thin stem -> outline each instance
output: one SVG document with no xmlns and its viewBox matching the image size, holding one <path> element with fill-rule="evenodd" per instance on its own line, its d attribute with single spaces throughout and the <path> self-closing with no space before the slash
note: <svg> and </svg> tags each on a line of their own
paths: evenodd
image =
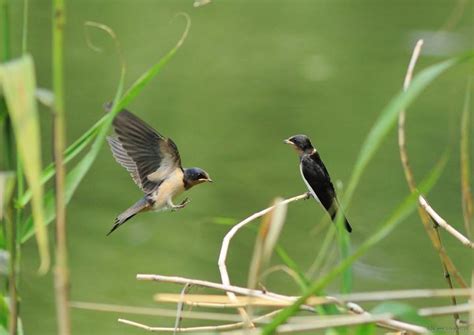
<svg viewBox="0 0 474 335">
<path fill-rule="evenodd" d="M 13 217 L 13 210 L 10 200 L 7 208 L 5 220 L 6 222 L 6 228 L 8 248 L 10 258 L 9 261 L 9 275 L 8 279 L 9 289 L 10 309 L 9 314 L 9 335 L 17 335 L 18 304 L 17 286 L 16 267 L 16 252 L 17 248 L 16 241 L 16 223 Z"/>
<path fill-rule="evenodd" d="M 226 264 L 227 255 L 231 239 L 239 230 L 247 224 L 271 211 L 275 208 L 275 205 L 255 213 L 244 220 L 233 226 L 229 232 L 225 236 L 222 243 L 220 252 L 218 260 L 218 265 L 221 277 L 222 283 L 225 285 L 230 285 L 230 280 Z M 285 200 L 279 203 L 281 205 L 285 205 L 292 202 L 307 198 L 307 194 L 305 192 L 304 194 L 293 197 Z M 239 308 L 239 312 L 244 320 L 245 321 L 249 321 L 249 317 L 247 313 L 244 308 Z M 235 294 L 232 292 L 227 292 L 228 297 L 235 302 L 236 298 Z"/>
<path fill-rule="evenodd" d="M 469 248 L 474 249 L 474 243 L 446 222 L 429 204 L 423 196 L 419 196 L 419 202 L 421 206 L 436 224 L 442 228 L 458 240 L 465 246 Z"/>
<path fill-rule="evenodd" d="M 143 324 L 128 320 L 124 319 L 118 319 L 119 322 L 125 324 L 143 329 L 152 332 L 163 332 L 184 333 L 193 332 L 216 331 L 220 331 L 238 329 L 246 325 L 244 322 L 240 322 L 228 324 L 212 326 L 205 326 L 195 327 L 181 328 L 159 327 L 151 327 Z M 257 317 L 252 320 L 252 323 L 257 322 L 262 322 L 279 312 L 279 310 L 276 310 L 261 316 Z"/>
<path fill-rule="evenodd" d="M 29 0 L 24 0 L 23 14 L 23 18 L 22 37 L 22 54 L 25 54 L 27 51 L 27 46 L 28 26 L 28 20 L 29 4 Z"/>
<path fill-rule="evenodd" d="M 10 29 L 10 19 L 9 4 L 9 0 L 0 1 L 0 21 L 2 25 L 2 30 L 3 34 L 2 39 L 3 43 L 2 46 L 1 59 L 3 62 L 9 60 L 11 57 L 11 52 Z"/>
<path fill-rule="evenodd" d="M 312 296 L 307 299 L 305 303 L 310 306 L 315 306 L 323 304 L 337 303 L 339 304 L 359 302 L 373 302 L 393 300 L 430 299 L 434 298 L 454 296 L 465 297 L 469 297 L 471 293 L 470 289 L 414 289 L 410 290 L 379 291 L 369 292 L 362 292 L 331 296 L 324 297 L 320 296 L 316 297 Z M 238 302 L 234 303 L 225 295 L 191 294 L 187 294 L 182 302 L 188 305 L 205 307 L 224 308 L 232 308 L 250 306 L 248 305 L 263 307 L 282 307 L 287 306 L 292 303 L 289 301 L 279 301 L 271 300 L 261 297 L 254 297 L 250 298 L 237 296 Z M 157 302 L 178 303 L 181 298 L 181 294 L 165 293 L 160 293 L 154 295 L 154 300 Z M 287 296 L 288 300 L 297 298 L 298 297 Z"/>
<path fill-rule="evenodd" d="M 55 278 L 55 288 L 58 330 L 60 335 L 69 335 L 71 331 L 68 299 L 69 301 L 69 277 L 67 261 L 67 245 L 66 222 L 65 195 L 64 191 L 65 181 L 65 169 L 63 155 L 65 144 L 65 131 L 63 67 L 63 32 L 65 21 L 65 8 L 63 0 L 53 0 L 53 75 L 54 107 L 54 158 L 56 169 L 55 187 L 56 193 L 56 255 Z"/>
<path fill-rule="evenodd" d="M 453 288 L 451 277 L 452 272 L 461 287 L 467 287 L 465 282 L 457 270 L 450 257 L 446 254 L 438 232 L 434 230 L 429 216 L 423 209 L 421 205 L 419 205 L 418 210 L 421 220 L 434 248 L 438 252 L 443 270 L 445 279 L 449 287 Z M 408 156 L 406 145 L 405 124 L 405 110 L 401 110 L 399 115 L 398 130 L 398 139 L 401 162 L 408 186 L 411 192 L 416 191 L 416 184 L 413 172 L 410 166 Z M 414 48 L 413 52 L 404 81 L 403 88 L 406 91 L 409 87 L 415 66 L 423 44 L 423 40 L 419 40 Z M 458 320 L 458 316 L 454 314 L 456 333 L 460 333 L 457 324 Z M 454 296 L 451 299 L 454 305 L 456 304 L 456 300 Z"/>
<path fill-rule="evenodd" d="M 467 86 L 464 104 L 461 121 L 460 153 L 461 179 L 462 206 L 463 210 L 464 225 L 466 234 L 469 238 L 472 238 L 471 228 L 472 222 L 471 224 L 473 213 L 473 204 L 470 177 L 471 173 L 470 160 L 470 140 L 469 136 L 470 124 L 470 109 L 471 81 L 469 81 Z"/>
</svg>

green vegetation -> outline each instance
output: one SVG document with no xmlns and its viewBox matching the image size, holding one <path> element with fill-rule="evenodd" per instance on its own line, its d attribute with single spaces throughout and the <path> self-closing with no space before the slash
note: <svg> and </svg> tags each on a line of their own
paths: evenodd
<svg viewBox="0 0 474 335">
<path fill-rule="evenodd" d="M 328 334 L 378 334 L 390 330 L 461 334 L 469 328 L 467 289 L 472 281 L 472 244 L 460 243 L 459 234 L 472 242 L 473 218 L 471 186 L 471 83 L 464 87 L 474 62 L 474 53 L 461 43 L 473 25 L 465 16 L 471 5 L 458 5 L 459 18 L 448 17 L 445 27 L 462 27 L 447 34 L 462 46 L 432 60 L 422 54 L 410 85 L 396 94 L 408 56 L 400 40 L 423 26 L 438 30 L 447 4 L 432 6 L 423 18 L 403 11 L 407 27 L 393 26 L 366 17 L 366 12 L 395 23 L 402 15 L 400 6 L 327 4 L 327 9 L 345 25 L 335 25 L 325 13 L 314 13 L 322 4 L 279 1 L 275 4 L 221 1 L 188 3 L 93 3 L 90 8 L 79 2 L 55 0 L 49 6 L 37 1 L 18 3 L 0 0 L 1 49 L 0 78 L 0 148 L 0 277 L 0 334 L 140 334 L 147 330 L 162 331 L 191 330 L 203 333 L 240 330 L 246 326 L 261 334 L 324 331 Z M 135 199 L 129 177 L 115 165 L 104 145 L 114 117 L 122 108 L 130 108 L 178 143 L 186 166 L 204 166 L 217 182 L 192 193 L 192 204 L 179 212 L 143 215 L 114 236 L 104 238 L 116 212 Z M 333 225 L 313 201 L 287 195 L 305 192 L 294 157 L 278 146 L 282 139 L 298 132 L 311 134 L 335 181 L 348 180 L 339 192 L 342 206 L 355 231 L 351 236 L 344 231 L 341 214 Z M 177 292 L 174 287 L 136 285 L 134 276 L 141 273 L 137 278 L 184 285 L 181 293 L 155 300 L 177 303 L 168 310 L 129 307 L 148 304 L 155 291 Z M 395 146 L 393 130 L 402 111 L 408 111 L 407 141 L 410 154 Z M 448 289 L 452 291 L 429 291 L 423 300 L 412 300 L 405 291 L 392 294 L 392 299 L 374 298 L 364 291 L 391 291 L 411 289 Z M 201 306 L 231 308 L 229 313 L 196 313 Z M 223 243 L 224 235 L 251 213 L 247 224 Z M 430 214 L 419 202 L 429 196 L 431 207 L 449 223 Z M 118 318 L 127 313 L 140 314 L 144 321 L 136 322 Z M 372 37 L 363 45 L 357 45 L 358 32 Z M 413 166 L 413 173 L 406 162 L 400 167 L 399 150 Z M 374 264 L 375 273 L 364 273 L 364 264 Z M 449 109 L 461 120 L 453 127 Z M 426 232 L 413 213 L 419 210 Z M 197 301 L 191 311 L 186 296 Z M 108 11 L 103 16 L 93 12 L 99 7 Z M 427 50 L 436 49 L 434 41 L 427 41 Z M 413 174 L 425 177 L 416 186 Z M 51 50 L 46 52 L 43 41 L 51 41 Z M 275 197 L 272 208 L 259 212 Z M 425 307 L 445 307 L 442 313 Z M 412 192 L 407 191 L 403 169 Z M 457 140 L 447 145 L 446 135 Z M 53 30 L 43 29 L 47 21 Z M 347 42 L 337 42 L 343 35 Z"/>
</svg>

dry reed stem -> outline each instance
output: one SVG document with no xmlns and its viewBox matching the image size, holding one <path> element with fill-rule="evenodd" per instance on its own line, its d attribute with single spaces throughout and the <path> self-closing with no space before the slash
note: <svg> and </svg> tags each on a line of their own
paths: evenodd
<svg viewBox="0 0 474 335">
<path fill-rule="evenodd" d="M 68 305 L 72 308 L 93 311 L 108 312 L 119 313 L 141 315 L 158 316 L 174 318 L 176 317 L 176 310 L 174 309 L 153 308 L 147 307 L 139 307 L 108 304 L 98 303 L 73 301 Z M 189 319 L 221 321 L 226 322 L 236 322 L 241 320 L 240 316 L 221 313 L 207 312 L 183 311 L 180 315 Z"/>
<path fill-rule="evenodd" d="M 222 243 L 220 252 L 218 260 L 218 265 L 220 273 L 222 284 L 226 285 L 230 285 L 230 280 L 229 275 L 227 270 L 226 261 L 230 242 L 234 235 L 243 227 L 247 224 L 273 210 L 276 206 L 272 206 L 253 214 L 244 220 L 233 226 L 229 232 L 225 236 Z M 290 203 L 296 201 L 307 198 L 307 193 L 297 196 L 284 200 L 279 203 L 281 205 L 285 205 Z M 243 308 L 239 308 L 238 310 L 244 321 L 249 321 L 249 316 L 247 312 Z M 230 299 L 235 301 L 235 293 L 227 291 L 227 295 L 228 295 Z"/>
<path fill-rule="evenodd" d="M 190 327 L 185 328 L 167 327 L 153 327 L 143 324 L 125 319 L 118 319 L 118 323 L 119 322 L 132 326 L 139 328 L 144 329 L 151 332 L 165 332 L 188 333 L 192 332 L 215 331 L 222 331 L 229 330 L 238 329 L 246 325 L 245 321 L 238 322 L 229 324 L 208 326 Z M 276 310 L 261 316 L 255 318 L 250 321 L 253 323 L 261 322 L 265 319 L 269 318 L 274 315 L 281 311 L 280 310 Z"/>
<path fill-rule="evenodd" d="M 288 324 L 280 326 L 277 330 L 278 333 L 282 333 L 306 331 L 330 328 L 335 326 L 356 325 L 366 323 L 382 323 L 391 321 L 392 314 L 383 314 L 375 316 L 368 314 L 362 314 L 364 315 L 348 316 L 340 316 L 323 319 L 319 319 L 315 321 L 298 324 Z M 238 329 L 245 325 L 244 322 L 239 322 L 230 324 L 211 326 L 204 326 L 183 328 L 161 327 L 153 327 L 143 324 L 125 319 L 118 319 L 119 322 L 152 332 L 177 332 L 184 333 L 210 331 L 224 331 Z M 253 322 L 264 322 L 280 310 L 277 310 L 256 318 L 251 321 Z M 408 328 L 410 332 L 422 334 L 427 333 L 428 332 L 424 327 L 413 326 Z M 260 329 L 255 329 L 253 330 L 247 330 L 246 333 L 253 334 L 258 334 Z M 241 333 L 241 331 L 229 333 L 234 334 Z"/>
<path fill-rule="evenodd" d="M 235 302 L 235 294 L 239 294 L 251 297 L 263 298 L 275 301 L 284 301 L 292 303 L 296 301 L 297 297 L 294 297 L 278 294 L 268 291 L 257 290 L 240 287 L 232 285 L 227 285 L 201 280 L 172 276 L 168 276 L 149 274 L 138 274 L 136 279 L 141 280 L 156 281 L 180 284 L 188 284 L 222 290 L 226 292 L 234 293 L 234 298 L 228 298 Z M 302 309 L 311 311 L 315 310 L 311 307 L 303 304 Z"/>
<path fill-rule="evenodd" d="M 188 283 L 194 285 L 217 289 L 226 291 L 230 291 L 235 294 L 240 294 L 252 297 L 261 298 L 276 301 L 284 301 L 288 303 L 293 303 L 298 297 L 282 295 L 266 291 L 253 290 L 236 286 L 219 284 L 212 282 L 173 276 L 152 275 L 146 274 L 138 274 L 137 279 L 142 280 L 146 280 L 166 282 L 180 284 L 184 284 Z M 465 295 L 471 292 L 468 290 L 457 289 L 452 292 L 449 290 L 416 290 L 418 293 L 403 291 L 406 297 L 430 297 L 451 295 L 456 294 Z M 344 302 L 343 300 L 333 297 L 314 297 L 311 299 L 320 299 L 320 304 L 325 303 L 333 303 L 353 313 L 360 314 L 369 314 L 362 307 L 352 302 Z M 387 320 L 378 322 L 379 326 L 390 329 L 401 330 L 417 333 L 422 333 L 427 329 L 415 325 L 395 320 Z M 306 304 L 301 306 L 302 309 L 315 312 L 313 308 Z M 382 300 L 386 300 L 390 292 L 385 292 Z M 347 298 L 355 295 L 353 294 L 339 296 L 342 298 Z M 374 296 L 378 293 L 372 292 L 365 294 Z M 318 301 L 312 300 L 316 303 Z"/>
<path fill-rule="evenodd" d="M 427 329 L 419 326 L 406 324 L 395 320 L 391 320 L 391 314 L 383 314 L 375 316 L 365 312 L 365 314 L 354 316 L 346 316 L 329 318 L 317 320 L 318 322 L 297 324 L 289 324 L 281 325 L 277 328 L 276 333 L 288 333 L 318 330 L 340 326 L 353 325 L 368 323 L 375 323 L 380 325 L 392 323 L 393 325 L 397 325 L 397 327 L 393 326 L 387 326 L 390 330 L 394 328 L 408 332 L 411 334 L 426 334 L 430 332 Z M 255 329 L 247 332 L 247 334 L 258 334 L 261 329 Z M 237 332 L 227 332 L 222 334 L 241 334 Z"/>
<path fill-rule="evenodd" d="M 423 196 L 419 196 L 419 203 L 422 207 L 436 224 L 446 230 L 450 234 L 458 240 L 465 246 L 469 248 L 474 249 L 474 243 L 472 242 L 466 237 L 449 224 L 431 207 L 427 201 Z"/>
<path fill-rule="evenodd" d="M 421 220 L 434 248 L 438 252 L 446 281 L 449 287 L 453 290 L 453 284 L 451 278 L 451 273 L 461 287 L 466 288 L 467 285 L 455 266 L 451 259 L 446 253 L 439 234 L 438 230 L 434 228 L 431 224 L 429 215 L 423 210 L 421 206 L 418 206 L 418 210 Z M 410 166 L 408 156 L 406 145 L 405 127 L 406 111 L 401 109 L 399 116 L 398 129 L 398 139 L 400 156 L 407 183 L 411 192 L 416 192 L 416 184 L 413 172 Z M 415 66 L 423 44 L 423 40 L 418 40 L 412 54 L 404 81 L 403 88 L 406 91 L 409 87 Z M 456 333 L 458 334 L 459 330 L 457 325 L 459 321 L 459 316 L 455 314 L 454 317 L 455 321 Z M 456 298 L 452 295 L 451 300 L 453 305 L 456 305 Z"/>
<path fill-rule="evenodd" d="M 345 302 L 371 302 L 391 300 L 422 299 L 426 299 L 444 297 L 453 295 L 463 297 L 469 297 L 471 293 L 471 289 L 416 289 L 412 290 L 386 291 L 364 292 L 322 297 L 311 297 L 306 300 L 305 304 L 311 306 L 333 303 L 337 301 L 341 304 Z M 269 300 L 265 298 L 254 297 L 251 299 L 244 297 L 236 296 L 237 302 L 232 302 L 227 296 L 223 295 L 189 294 L 184 297 L 183 303 L 190 305 L 221 308 L 229 308 L 244 307 L 250 305 L 262 307 L 284 307 L 290 305 L 291 301 L 281 301 Z M 158 302 L 174 303 L 178 303 L 181 297 L 180 294 L 163 293 L 154 295 L 154 300 Z M 297 296 L 287 296 L 288 299 L 297 299 Z"/>
<path fill-rule="evenodd" d="M 66 142 L 66 122 L 64 106 L 64 64 L 63 60 L 64 52 L 63 41 L 64 37 L 65 13 L 65 9 L 64 0 L 54 0 L 52 11 L 53 18 L 52 31 L 52 80 L 54 96 L 54 106 L 53 108 L 54 122 L 53 126 L 54 162 L 56 168 L 55 181 L 56 231 L 56 260 L 54 272 L 54 281 L 58 334 L 63 335 L 67 335 L 71 334 L 71 322 L 68 302 L 70 282 L 68 263 L 67 233 L 65 185 L 66 171 L 63 154 Z"/>
<path fill-rule="evenodd" d="M 418 310 L 418 315 L 426 317 L 429 316 L 439 316 L 453 314 L 462 313 L 466 313 L 470 312 L 470 310 L 474 308 L 474 304 L 466 303 L 467 304 L 462 304 L 453 306 L 453 305 L 448 306 L 432 307 L 422 308 Z"/>
<path fill-rule="evenodd" d="M 191 286 L 189 284 L 185 284 L 182 290 L 181 291 L 180 298 L 177 305 L 177 309 L 175 319 L 175 329 L 174 333 L 176 333 L 178 328 L 180 328 L 180 323 L 182 319 L 182 314 L 184 306 L 184 305 L 183 301 L 187 291 L 189 290 Z"/>
</svg>

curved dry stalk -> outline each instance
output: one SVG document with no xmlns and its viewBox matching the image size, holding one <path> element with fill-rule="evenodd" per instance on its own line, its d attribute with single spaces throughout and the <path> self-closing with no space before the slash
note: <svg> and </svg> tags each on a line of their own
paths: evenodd
<svg viewBox="0 0 474 335">
<path fill-rule="evenodd" d="M 211 304 L 221 307 L 240 307 L 247 306 L 255 301 L 255 305 L 261 304 L 262 306 L 275 307 L 284 307 L 294 302 L 299 297 L 282 295 L 271 292 L 256 290 L 230 285 L 225 285 L 213 282 L 173 276 L 167 276 L 147 274 L 139 274 L 136 279 L 166 282 L 180 284 L 189 284 L 221 290 L 254 298 L 252 299 L 235 298 L 238 300 L 236 305 L 230 297 L 223 298 L 223 296 L 206 296 L 211 297 Z M 314 312 L 314 308 L 307 304 L 318 305 L 332 303 L 351 313 L 369 315 L 363 308 L 353 302 L 347 302 L 348 298 L 357 298 L 361 301 L 374 301 L 383 299 L 422 298 L 459 295 L 468 295 L 471 293 L 469 289 L 457 289 L 452 291 L 446 290 L 417 290 L 373 292 L 343 295 L 336 297 L 311 297 L 306 304 L 301 306 L 302 309 Z M 377 325 L 384 328 L 395 330 L 401 330 L 416 333 L 424 333 L 425 328 L 415 325 L 391 319 L 378 322 Z M 206 303 L 199 298 L 193 299 L 196 297 L 204 297 L 197 295 L 188 295 L 183 299 L 169 294 L 163 295 L 161 301 L 175 302 L 180 300 L 184 303 L 195 304 Z M 167 331 L 163 328 L 151 327 L 135 323 L 134 325 L 150 331 Z M 263 303 L 262 298 L 273 303 Z M 134 322 L 130 321 L 129 324 Z"/>
<path fill-rule="evenodd" d="M 218 265 L 221 277 L 221 280 L 224 285 L 230 285 L 230 280 L 226 264 L 226 260 L 230 242 L 234 235 L 243 227 L 247 224 L 271 211 L 275 208 L 275 205 L 255 213 L 244 220 L 233 226 L 229 232 L 225 236 L 223 240 L 218 260 Z M 307 193 L 302 194 L 279 202 L 279 205 L 285 205 L 298 200 L 304 199 L 308 197 Z M 249 321 L 249 317 L 247 312 L 243 308 L 239 308 L 239 312 L 242 317 L 245 321 Z M 235 302 L 236 298 L 234 293 L 228 291 L 227 294 L 231 300 Z"/>
<path fill-rule="evenodd" d="M 435 223 L 439 226 L 446 230 L 450 234 L 458 240 L 465 246 L 469 248 L 474 249 L 474 243 L 450 225 L 431 207 L 427 201 L 423 196 L 419 196 L 419 202 L 421 206 L 428 214 Z"/>
<path fill-rule="evenodd" d="M 178 328 L 179 329 L 180 328 L 180 324 L 182 320 L 182 314 L 184 307 L 184 303 L 183 301 L 186 294 L 189 289 L 190 289 L 191 285 L 189 284 L 185 284 L 180 294 L 180 298 L 177 305 L 177 308 L 175 320 L 175 329 L 174 334 L 176 334 Z"/>
<path fill-rule="evenodd" d="M 451 273 L 461 287 L 466 288 L 467 284 L 466 283 L 450 258 L 445 251 L 439 233 L 431 224 L 429 215 L 419 205 L 418 210 L 422 222 L 435 250 L 438 252 L 446 281 L 449 287 L 453 290 L 453 284 L 451 278 Z M 399 115 L 398 130 L 398 139 L 400 156 L 404 172 L 410 191 L 412 192 L 416 191 L 416 185 L 413 172 L 410 166 L 406 147 L 405 124 L 405 110 L 401 110 Z M 410 84 L 416 62 L 419 56 L 423 44 L 423 40 L 419 40 L 415 47 L 410 61 L 402 89 L 407 90 Z M 455 321 L 456 333 L 459 333 L 458 325 L 459 317 L 456 313 L 454 316 Z M 456 299 L 453 295 L 451 298 L 453 305 L 456 305 Z"/>
</svg>

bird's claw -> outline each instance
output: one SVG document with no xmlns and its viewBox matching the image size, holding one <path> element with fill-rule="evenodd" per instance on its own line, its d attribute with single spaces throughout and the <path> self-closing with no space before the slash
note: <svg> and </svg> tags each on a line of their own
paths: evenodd
<svg viewBox="0 0 474 335">
<path fill-rule="evenodd" d="M 190 200 L 187 198 L 186 198 L 178 205 L 176 205 L 172 207 L 172 211 L 176 211 L 185 207 L 186 207 L 186 205 L 190 203 Z"/>
<path fill-rule="evenodd" d="M 311 198 L 312 196 L 311 192 L 306 192 L 306 198 L 305 196 L 304 200 L 307 200 Z"/>
</svg>

